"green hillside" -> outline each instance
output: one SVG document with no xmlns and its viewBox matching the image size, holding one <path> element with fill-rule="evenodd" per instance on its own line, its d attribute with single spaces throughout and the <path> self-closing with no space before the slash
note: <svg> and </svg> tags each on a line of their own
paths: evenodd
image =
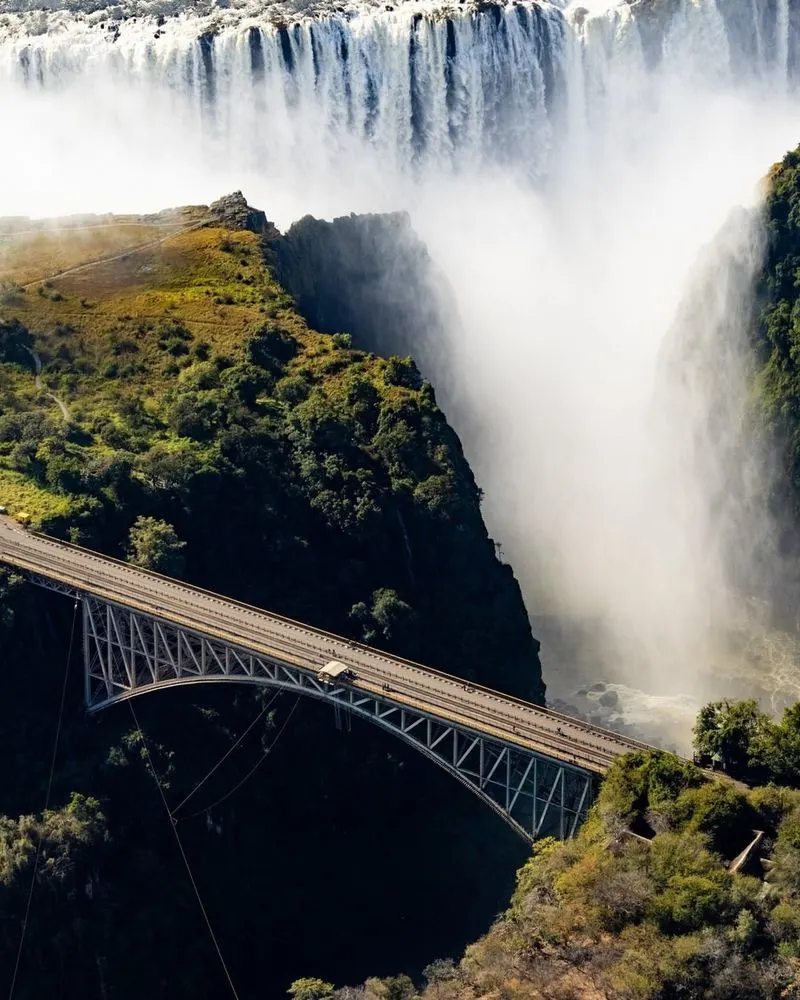
<svg viewBox="0 0 800 1000">
<path fill-rule="evenodd" d="M 216 204 L 141 218 L 72 219 L 49 225 L 0 222 L 0 504 L 49 533 L 182 576 L 194 583 L 539 701 L 545 695 L 535 642 L 512 569 L 499 561 L 480 514 L 480 495 L 460 445 L 412 360 L 354 351 L 346 334 L 324 335 L 307 328 L 266 262 L 276 232 L 263 216 L 234 195 Z M 330 976 L 349 976 L 408 954 L 413 965 L 476 934 L 500 904 L 522 847 L 493 815 L 436 768 L 370 726 L 337 727 L 323 707 L 239 686 L 159 694 L 136 705 L 172 808 L 191 795 L 177 815 L 188 853 L 244 997 L 274 996 L 302 971 L 310 947 Z M 88 721 L 82 711 L 79 642 L 69 665 L 66 705 L 48 813 L 42 814 L 73 616 L 73 606 L 0 570 L 0 753 L 6 765 L 0 798 L 0 930 L 0 980 L 10 983 L 38 844 L 44 864 L 40 864 L 15 996 L 21 1000 L 66 994 L 99 1000 L 217 998 L 226 987 L 126 705 Z M 338 921 L 349 936 L 375 935 L 369 951 L 344 951 L 324 928 Z M 380 872 L 389 851 L 394 881 L 409 891 L 388 910 Z M 243 744 L 206 783 L 198 784 L 240 736 Z M 466 902 L 451 891 L 462 878 L 475 883 Z M 362 901 L 342 918 L 340 900 L 347 892 Z M 265 940 L 273 951 L 266 968 L 260 953 Z M 359 865 L 330 864 L 353 853 Z M 419 915 L 422 894 L 432 907 Z"/>
<path fill-rule="evenodd" d="M 15 246 L 6 270 L 0 323 L 0 504 L 25 511 L 45 530 L 121 555 L 135 517 L 147 514 L 168 520 L 186 544 L 187 576 L 267 607 L 373 641 L 539 700 L 543 692 L 536 652 L 512 570 L 498 562 L 480 515 L 480 496 L 457 439 L 411 359 L 385 359 L 351 349 L 346 335 L 323 336 L 307 328 L 264 262 L 264 235 L 244 229 L 190 228 L 120 259 L 115 246 L 110 261 L 38 283 L 15 285 L 15 255 L 25 259 L 25 278 L 37 269 L 30 245 Z M 53 262 L 74 268 L 70 254 L 37 236 L 27 238 L 40 255 L 42 275 Z M 42 360 L 42 386 L 34 381 L 32 351 Z M 101 228 L 104 252 L 111 243 L 108 224 Z"/>
</svg>

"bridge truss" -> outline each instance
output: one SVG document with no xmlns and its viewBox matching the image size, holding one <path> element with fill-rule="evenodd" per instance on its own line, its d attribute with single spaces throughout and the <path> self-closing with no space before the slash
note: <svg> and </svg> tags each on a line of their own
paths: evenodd
<svg viewBox="0 0 800 1000">
<path fill-rule="evenodd" d="M 316 670 L 301 667 L 207 635 L 193 629 L 74 590 L 44 577 L 32 576 L 33 582 L 82 599 L 85 702 L 91 713 L 137 695 L 167 687 L 208 682 L 241 682 L 293 691 L 331 704 L 338 718 L 357 716 L 389 731 L 432 760 L 478 796 L 529 842 L 548 835 L 563 839 L 573 837 L 591 804 L 595 776 L 575 765 L 557 760 L 528 747 L 472 729 L 456 720 L 439 717 L 427 710 L 393 700 L 391 686 L 368 690 L 345 683 L 320 680 Z"/>
</svg>

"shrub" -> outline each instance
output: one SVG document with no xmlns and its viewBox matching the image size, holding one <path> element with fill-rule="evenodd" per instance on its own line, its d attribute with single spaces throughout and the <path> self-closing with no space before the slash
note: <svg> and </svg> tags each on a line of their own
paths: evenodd
<svg viewBox="0 0 800 1000">
<path fill-rule="evenodd" d="M 706 705 L 701 709 L 694 727 L 694 747 L 698 754 L 706 755 L 719 762 L 723 769 L 736 776 L 742 777 L 747 776 L 753 764 L 752 745 L 755 740 L 763 736 L 771 724 L 769 718 L 761 711 L 754 700 L 732 701 L 727 699 Z"/>
<path fill-rule="evenodd" d="M 387 384 L 401 386 L 411 389 L 419 389 L 422 384 L 422 377 L 413 359 L 409 357 L 403 358 L 392 356 L 386 361 L 384 371 L 384 378 Z"/>
<path fill-rule="evenodd" d="M 129 547 L 128 560 L 135 565 L 172 576 L 181 576 L 186 565 L 182 552 L 186 543 L 178 538 L 173 526 L 162 520 L 139 515 L 131 527 L 129 534 Z"/>
<path fill-rule="evenodd" d="M 682 828 L 707 834 L 714 849 L 730 857 L 738 853 L 751 838 L 753 829 L 758 825 L 759 817 L 745 793 L 727 784 L 710 781 L 701 786 L 684 790 L 668 811 L 672 822 Z"/>
<path fill-rule="evenodd" d="M 291 984 L 287 992 L 295 1000 L 328 1000 L 334 996 L 334 989 L 333 985 L 323 980 L 316 978 L 303 978 L 295 981 Z"/>
<path fill-rule="evenodd" d="M 296 355 L 299 346 L 296 340 L 287 333 L 277 327 L 268 324 L 261 327 L 248 343 L 247 348 L 249 358 L 253 363 L 276 373 L 289 361 Z"/>
<path fill-rule="evenodd" d="M 669 879 L 663 892 L 652 900 L 650 911 L 662 930 L 673 933 L 695 930 L 719 923 L 729 905 L 728 887 L 723 872 L 715 878 L 710 875 L 674 875 Z"/>
</svg>

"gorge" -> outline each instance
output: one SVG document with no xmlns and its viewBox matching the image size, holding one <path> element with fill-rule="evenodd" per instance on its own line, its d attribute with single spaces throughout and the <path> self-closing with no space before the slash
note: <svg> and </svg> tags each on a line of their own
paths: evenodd
<svg viewBox="0 0 800 1000">
<path fill-rule="evenodd" d="M 0 502 L 28 512 L 45 529 L 124 557 L 138 516 L 171 525 L 188 579 L 534 699 L 547 699 L 686 752 L 695 713 L 705 699 L 754 696 L 776 712 L 798 697 L 794 334 L 795 160 L 767 174 L 800 139 L 800 8 L 791 0 L 641 0 L 618 3 L 208 3 L 3 0 L 0 4 L 0 85 L 6 137 L 0 168 L 0 252 Z M 434 774 L 377 735 L 337 733 L 322 710 L 277 703 L 277 714 L 247 693 L 181 698 L 174 692 L 140 711 L 177 802 L 265 709 L 264 725 L 185 821 L 187 842 L 246 996 L 279 996 L 293 977 L 319 973 L 339 983 L 421 967 L 464 948 L 506 903 L 523 849 Z M 13 765 L 0 791 L 3 826 L 1 966 L 12 968 L 35 841 L 45 829 L 55 868 L 45 874 L 20 996 L 58 995 L 66 976 L 79 997 L 215 997 L 223 987 L 180 869 L 161 865 L 173 847 L 128 716 L 87 724 L 74 704 L 54 780 L 53 814 L 40 814 L 70 612 L 2 577 L 2 752 Z M 613 823 L 655 820 L 688 835 L 728 836 L 691 809 L 718 808 L 691 773 L 668 771 L 627 810 L 612 802 Z M 715 915 L 733 942 L 740 914 L 766 952 L 792 940 L 793 914 L 773 918 L 703 855 L 696 872 L 727 892 Z M 600 857 L 598 824 L 580 844 L 526 870 L 520 892 L 545 893 Z M 794 800 L 757 793 L 719 806 L 740 835 L 759 821 L 772 845 Z M 244 226 L 203 206 L 238 189 L 268 215 Z M 32 381 L 29 350 L 40 356 L 45 387 L 65 403 L 69 424 Z M 109 264 L 53 278 L 88 257 Z M 782 842 L 784 873 L 791 868 L 791 830 Z M 506 923 L 480 947 L 506 942 Z M 107 215 L 38 223 L 71 213 Z M 586 933 L 623 934 L 601 922 Z M 677 932 L 660 909 L 663 934 Z"/>
</svg>

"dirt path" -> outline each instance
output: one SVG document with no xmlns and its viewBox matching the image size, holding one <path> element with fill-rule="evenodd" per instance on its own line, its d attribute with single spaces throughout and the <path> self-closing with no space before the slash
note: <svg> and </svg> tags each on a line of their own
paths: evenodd
<svg viewBox="0 0 800 1000">
<path fill-rule="evenodd" d="M 88 232 L 105 229 L 143 228 L 150 229 L 163 229 L 170 228 L 178 231 L 181 227 L 175 223 L 119 222 L 121 223 L 102 223 L 95 225 L 48 227 L 33 229 L 0 231 L 0 240 L 24 236 L 49 235 L 56 233 Z"/>
<path fill-rule="evenodd" d="M 189 226 L 175 229 L 171 232 L 154 240 L 117 253 L 106 255 L 91 261 L 69 267 L 62 270 L 25 283 L 20 287 L 27 289 L 40 284 L 45 281 L 52 281 L 70 275 L 82 272 L 103 264 L 113 263 L 154 247 L 170 239 L 203 227 L 214 221 L 213 219 L 204 219 Z"/>
<path fill-rule="evenodd" d="M 44 388 L 41 376 L 41 360 L 37 353 L 31 348 L 25 347 L 24 349 L 30 354 L 33 359 L 35 367 L 35 384 L 37 388 L 56 403 L 60 410 L 63 418 L 65 422 L 69 422 L 70 418 L 69 410 L 64 402 L 56 395 L 50 392 Z"/>
</svg>

